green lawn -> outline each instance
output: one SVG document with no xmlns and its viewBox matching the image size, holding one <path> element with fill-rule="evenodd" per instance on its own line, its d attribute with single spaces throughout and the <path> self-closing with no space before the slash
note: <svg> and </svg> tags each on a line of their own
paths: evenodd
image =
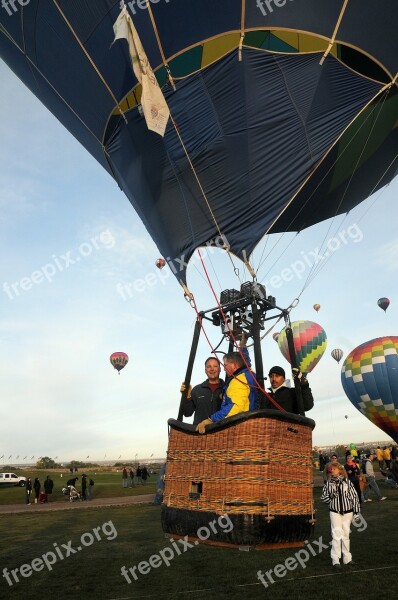
<svg viewBox="0 0 398 600">
<path fill-rule="evenodd" d="M 0 568 L 15 569 L 24 564 L 31 565 L 33 560 L 51 552 L 56 557 L 57 548 L 62 555 L 49 571 L 41 561 L 34 563 L 36 567 L 44 566 L 38 573 L 25 566 L 26 579 L 18 575 L 21 582 L 9 586 L 5 578 L 0 577 L 0 598 L 39 600 L 48 595 L 61 600 L 73 597 L 90 599 L 121 600 L 147 598 L 173 599 L 177 598 L 236 599 L 248 598 L 257 600 L 270 597 L 274 600 L 290 598 L 317 600 L 352 600 L 375 597 L 387 599 L 396 597 L 395 576 L 398 553 L 396 540 L 398 535 L 398 494 L 396 490 L 387 490 L 381 482 L 381 489 L 388 499 L 381 503 L 374 501 L 363 506 L 363 515 L 367 525 L 361 532 L 353 527 L 350 544 L 357 567 L 337 573 L 331 569 L 329 547 L 320 553 L 315 543 L 322 535 L 322 543 L 330 542 L 330 528 L 327 507 L 319 502 L 320 488 L 315 489 L 317 524 L 310 544 L 316 555 L 310 553 L 304 569 L 299 566 L 279 579 L 274 575 L 275 583 L 266 589 L 257 579 L 257 571 L 269 571 L 293 556 L 298 549 L 246 552 L 201 545 L 186 549 L 179 544 L 180 556 L 177 551 L 167 567 L 160 558 L 153 557 L 168 548 L 168 555 L 174 549 L 170 540 L 165 539 L 160 526 L 160 507 L 152 505 L 100 508 L 88 510 L 26 513 L 0 516 Z M 141 567 L 145 575 L 135 570 L 137 581 L 130 574 L 130 585 L 121 574 L 121 566 L 133 567 L 144 561 L 148 564 Z M 67 557 L 65 546 L 70 539 L 74 549 L 80 546 L 81 550 Z M 97 540 L 93 532 L 95 527 L 98 535 L 102 541 Z M 153 567 L 147 562 L 152 558 Z"/>
<path fill-rule="evenodd" d="M 155 493 L 157 475 L 151 475 L 145 486 L 140 484 L 133 488 L 122 488 L 122 481 L 121 472 L 101 471 L 87 471 L 86 474 L 94 480 L 95 484 L 92 489 L 92 498 L 102 498 L 137 495 Z M 62 472 L 62 478 L 60 471 L 48 472 L 29 470 L 31 471 L 18 471 L 19 474 L 27 477 L 31 477 L 33 485 L 34 477 L 39 477 L 43 489 L 44 481 L 48 473 L 54 482 L 54 489 L 51 498 L 51 502 L 66 502 L 66 497 L 62 495 L 62 489 L 70 478 L 76 476 L 66 472 Z M 7 504 L 23 504 L 25 501 L 25 487 L 0 487 L 0 505 Z M 75 473 L 79 478 L 77 484 L 77 490 L 81 492 L 81 476 L 82 472 Z"/>
</svg>

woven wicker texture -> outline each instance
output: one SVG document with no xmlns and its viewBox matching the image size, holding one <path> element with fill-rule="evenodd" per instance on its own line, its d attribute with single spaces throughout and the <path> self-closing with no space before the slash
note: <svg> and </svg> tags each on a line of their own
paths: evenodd
<svg viewBox="0 0 398 600">
<path fill-rule="evenodd" d="M 199 511 L 213 511 L 217 513 L 239 513 L 260 514 L 268 518 L 278 515 L 312 515 L 312 465 L 310 460 L 312 443 L 312 428 L 306 425 L 294 424 L 271 418 L 263 417 L 243 421 L 232 426 L 203 435 L 192 435 L 172 428 L 170 434 L 165 484 L 164 502 L 170 507 Z"/>
</svg>

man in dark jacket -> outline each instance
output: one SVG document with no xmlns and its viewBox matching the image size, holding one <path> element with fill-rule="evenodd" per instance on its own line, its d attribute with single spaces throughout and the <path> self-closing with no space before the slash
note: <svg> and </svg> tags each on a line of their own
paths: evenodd
<svg viewBox="0 0 398 600">
<path fill-rule="evenodd" d="M 285 382 L 285 372 L 283 368 L 279 366 L 273 366 L 269 372 L 269 377 L 271 385 L 269 393 L 282 408 L 288 412 L 299 414 L 296 392 L 294 388 L 288 387 Z M 314 402 L 311 390 L 307 380 L 299 371 L 297 376 L 298 376 L 300 383 L 303 401 L 304 409 L 306 411 L 310 410 L 313 406 Z M 270 400 L 265 408 L 276 408 Z"/>
<path fill-rule="evenodd" d="M 54 485 L 53 481 L 50 477 L 49 474 L 46 478 L 46 479 L 44 482 L 44 488 L 47 498 L 48 503 L 50 501 L 50 497 L 53 491 L 53 487 Z"/>
<path fill-rule="evenodd" d="M 201 422 L 220 409 L 222 400 L 222 391 L 224 382 L 220 377 L 220 366 L 218 361 L 213 357 L 209 357 L 205 362 L 205 371 L 207 378 L 204 382 L 194 387 L 185 401 L 183 413 L 185 417 L 194 416 L 193 424 L 195 427 Z M 184 384 L 180 391 L 184 391 Z"/>
</svg>

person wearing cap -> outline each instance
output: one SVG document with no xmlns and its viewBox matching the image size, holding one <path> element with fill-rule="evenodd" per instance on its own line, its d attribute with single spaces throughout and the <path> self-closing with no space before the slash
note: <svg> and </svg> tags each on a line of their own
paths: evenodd
<svg viewBox="0 0 398 600">
<path fill-rule="evenodd" d="M 331 524 L 332 541 L 331 546 L 331 552 L 332 566 L 336 569 L 341 569 L 340 560 L 342 556 L 344 565 L 350 566 L 354 564 L 352 560 L 352 555 L 350 551 L 350 526 L 354 517 L 357 521 L 359 518 L 360 508 L 358 496 L 351 481 L 346 478 L 344 467 L 336 461 L 331 468 L 331 479 L 325 483 L 322 491 L 321 500 L 329 505 L 329 512 Z"/>
<path fill-rule="evenodd" d="M 285 372 L 283 368 L 279 366 L 273 366 L 269 372 L 269 376 L 271 387 L 269 393 L 272 398 L 285 410 L 288 412 L 299 414 L 297 398 L 295 389 L 288 386 L 285 381 Z M 313 407 L 314 403 L 312 393 L 307 380 L 299 370 L 294 376 L 297 377 L 300 383 L 303 401 L 304 410 L 307 411 Z M 269 399 L 266 408 L 276 408 Z"/>
</svg>

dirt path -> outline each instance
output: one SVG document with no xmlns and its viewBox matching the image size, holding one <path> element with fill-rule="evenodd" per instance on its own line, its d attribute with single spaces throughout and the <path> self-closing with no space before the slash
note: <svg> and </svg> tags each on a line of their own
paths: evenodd
<svg viewBox="0 0 398 600">
<path fill-rule="evenodd" d="M 28 512 L 36 512 L 64 510 L 75 510 L 92 508 L 110 506 L 121 506 L 135 504 L 142 504 L 153 503 L 156 494 L 148 494 L 146 495 L 110 498 L 95 499 L 83 502 L 80 501 L 72 502 L 66 499 L 65 502 L 51 502 L 43 504 L 34 504 L 28 505 L 26 504 L 0 505 L 0 514 L 4 514 Z"/>
</svg>

